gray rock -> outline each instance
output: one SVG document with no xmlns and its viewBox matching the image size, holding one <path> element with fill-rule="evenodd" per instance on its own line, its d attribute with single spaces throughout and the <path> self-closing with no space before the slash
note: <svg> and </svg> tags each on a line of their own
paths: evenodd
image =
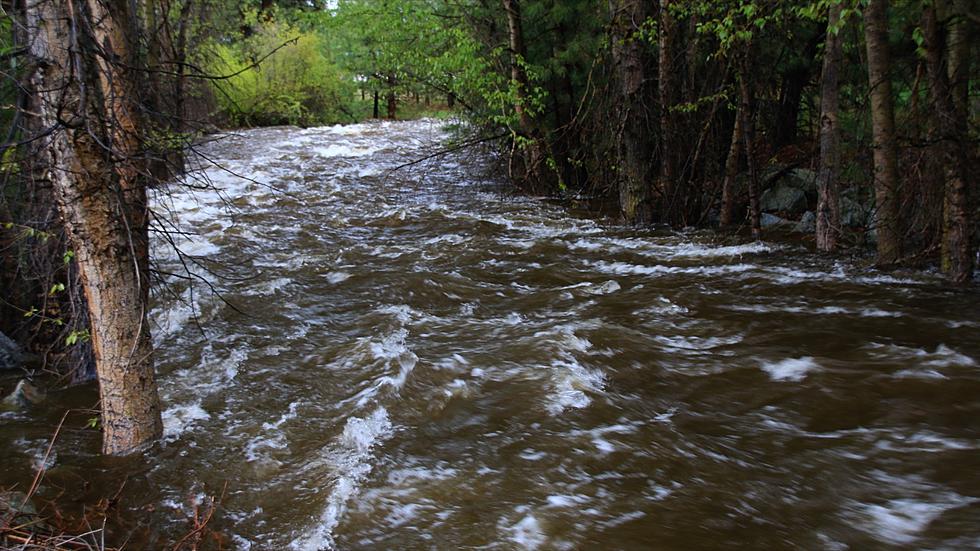
<svg viewBox="0 0 980 551">
<path fill-rule="evenodd" d="M 0 526 L 22 526 L 33 533 L 49 533 L 53 532 L 53 527 L 43 520 L 39 515 L 38 510 L 24 492 L 14 491 L 1 491 L 0 496 Z M 28 549 L 27 545 L 23 547 L 17 546 L 9 549 Z M 31 546 L 31 549 L 42 548 Z"/>
<path fill-rule="evenodd" d="M 845 227 L 862 228 L 867 226 L 871 209 L 867 207 L 851 197 L 843 196 L 841 199 L 840 209 L 841 225 Z"/>
<path fill-rule="evenodd" d="M 874 248 L 877 244 L 877 228 L 869 228 L 867 232 L 865 232 L 864 236 L 866 245 Z"/>
<path fill-rule="evenodd" d="M 761 227 L 766 228 L 788 225 L 792 224 L 792 222 L 783 218 L 767 213 L 762 213 L 760 221 Z"/>
<path fill-rule="evenodd" d="M 0 515 L 6 516 L 11 513 L 13 516 L 26 515 L 32 516 L 38 514 L 37 510 L 33 504 L 28 500 L 26 494 L 16 491 L 4 491 L 0 493 Z"/>
<path fill-rule="evenodd" d="M 805 169 L 795 169 L 789 173 L 788 178 L 790 184 L 804 192 L 815 200 L 817 196 L 817 173 L 811 170 Z"/>
<path fill-rule="evenodd" d="M 807 208 L 807 198 L 805 192 L 787 183 L 782 179 L 764 192 L 760 198 L 760 207 L 763 212 L 777 212 L 792 216 L 797 216 L 802 214 Z"/>
<path fill-rule="evenodd" d="M 794 228 L 794 232 L 805 233 L 813 233 L 816 229 L 816 217 L 815 213 L 811 211 L 806 211 Z"/>
<path fill-rule="evenodd" d="M 26 380 L 22 379 L 17 384 L 13 392 L 3 399 L 2 403 L 5 408 L 10 409 L 15 409 L 24 408 L 39 404 L 45 400 L 45 394 L 39 389 Z"/>
<path fill-rule="evenodd" d="M 0 370 L 7 370 L 16 369 L 20 367 L 23 361 L 23 355 L 18 345 L 12 340 L 0 331 Z"/>
</svg>

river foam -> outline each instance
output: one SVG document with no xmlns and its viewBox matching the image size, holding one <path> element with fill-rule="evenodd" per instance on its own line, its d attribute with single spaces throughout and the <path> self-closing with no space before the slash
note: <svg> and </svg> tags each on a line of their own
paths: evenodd
<svg viewBox="0 0 980 551">
<path fill-rule="evenodd" d="M 289 548 L 300 551 L 316 551 L 335 548 L 333 531 L 347 510 L 348 502 L 357 494 L 360 484 L 372 470 L 373 448 L 391 436 L 393 427 L 385 408 L 379 407 L 366 417 L 352 417 L 347 420 L 343 432 L 335 444 L 323 452 L 323 462 L 334 482 L 326 497 L 326 505 L 315 526 L 291 542 Z"/>
</svg>

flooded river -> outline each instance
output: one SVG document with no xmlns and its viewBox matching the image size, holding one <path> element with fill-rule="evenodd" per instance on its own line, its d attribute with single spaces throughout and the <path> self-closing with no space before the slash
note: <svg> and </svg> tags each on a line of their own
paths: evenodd
<svg viewBox="0 0 980 551">
<path fill-rule="evenodd" d="M 980 295 L 945 288 L 938 275 L 876 272 L 860 262 L 817 257 L 798 244 L 746 242 L 705 232 L 636 231 L 572 214 L 560 207 L 508 194 L 486 161 L 473 153 L 446 156 L 387 175 L 387 170 L 436 148 L 445 135 L 434 120 L 307 129 L 277 128 L 241 132 L 204 146 L 201 153 L 222 167 L 204 171 L 215 189 L 156 198 L 158 211 L 171 210 L 185 236 L 176 238 L 192 271 L 214 283 L 227 304 L 199 284 L 157 297 L 153 315 L 166 430 L 164 445 L 145 459 L 99 459 L 97 432 L 81 429 L 84 418 L 60 435 L 43 495 L 67 488 L 68 501 L 118 495 L 127 522 L 109 532 L 156 549 L 188 532 L 193 503 L 204 495 L 225 494 L 210 527 L 226 535 L 225 549 L 963 549 L 980 547 Z M 66 403 L 94 404 L 92 388 L 54 396 L 43 409 L 3 413 L 4 484 L 28 483 Z M 158 238 L 155 253 L 160 269 L 178 271 L 179 257 Z"/>
</svg>

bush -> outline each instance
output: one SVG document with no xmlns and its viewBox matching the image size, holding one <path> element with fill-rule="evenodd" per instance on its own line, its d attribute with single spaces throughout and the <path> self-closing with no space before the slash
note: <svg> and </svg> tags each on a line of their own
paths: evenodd
<svg viewBox="0 0 980 551">
<path fill-rule="evenodd" d="M 216 76 L 233 75 L 227 78 L 212 81 L 218 110 L 223 117 L 233 124 L 241 126 L 260 126 L 286 124 L 305 125 L 322 124 L 352 119 L 347 105 L 353 97 L 354 86 L 331 60 L 320 36 L 312 32 L 303 32 L 287 24 L 267 21 L 252 36 L 231 44 L 212 42 L 202 50 L 202 58 L 199 62 L 211 74 Z"/>
</svg>

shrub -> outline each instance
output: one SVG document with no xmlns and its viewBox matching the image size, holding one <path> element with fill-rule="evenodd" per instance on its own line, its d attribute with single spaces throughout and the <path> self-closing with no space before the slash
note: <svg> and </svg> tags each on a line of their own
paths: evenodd
<svg viewBox="0 0 980 551">
<path fill-rule="evenodd" d="M 347 105 L 353 96 L 354 86 L 331 60 L 321 37 L 313 32 L 303 32 L 287 24 L 267 21 L 250 37 L 234 43 L 211 42 L 203 49 L 200 63 L 212 75 L 229 77 L 212 81 L 219 113 L 233 124 L 243 126 L 260 126 L 284 124 L 303 125 L 321 124 L 351 119 Z"/>
</svg>

